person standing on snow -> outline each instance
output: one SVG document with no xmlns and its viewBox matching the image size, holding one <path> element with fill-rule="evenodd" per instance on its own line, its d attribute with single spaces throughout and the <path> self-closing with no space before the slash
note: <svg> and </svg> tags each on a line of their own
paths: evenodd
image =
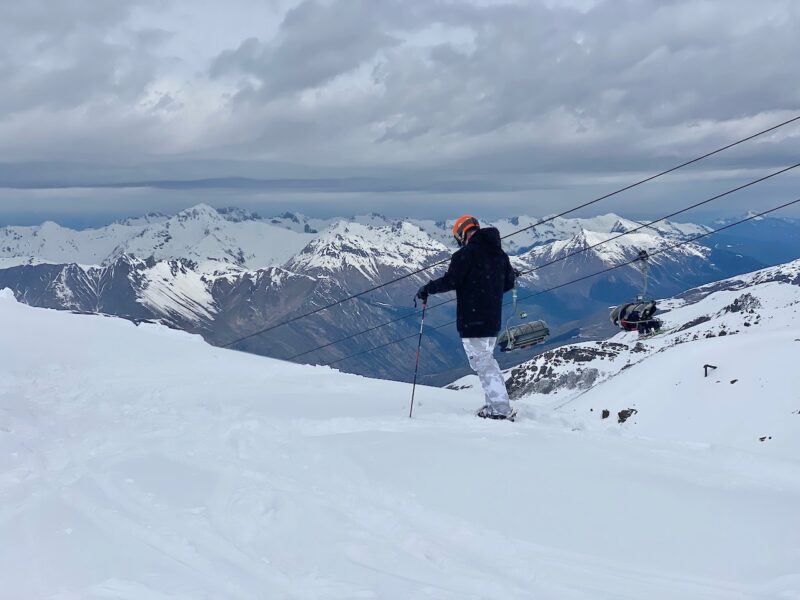
<svg viewBox="0 0 800 600">
<path fill-rule="evenodd" d="M 503 294 L 513 288 L 515 280 L 515 272 L 506 253 L 502 250 L 499 232 L 496 228 L 481 228 L 477 220 L 468 214 L 456 220 L 452 232 L 460 248 L 452 257 L 446 275 L 421 287 L 415 296 L 425 302 L 430 294 L 437 294 L 455 290 L 457 299 L 457 328 L 471 367 L 478 375 L 485 394 L 485 406 L 478 411 L 477 415 L 484 418 L 501 419 L 513 419 L 514 415 L 499 365 L 492 355 L 500 329 Z"/>
</svg>

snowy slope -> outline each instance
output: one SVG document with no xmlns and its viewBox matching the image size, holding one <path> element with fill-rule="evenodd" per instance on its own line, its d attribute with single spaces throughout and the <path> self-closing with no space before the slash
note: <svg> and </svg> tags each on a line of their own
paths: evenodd
<svg viewBox="0 0 800 600">
<path fill-rule="evenodd" d="M 340 221 L 332 225 L 285 265 L 290 270 L 301 272 L 313 272 L 330 276 L 343 271 L 356 271 L 369 280 L 377 282 L 383 270 L 406 271 L 420 269 L 449 256 L 448 248 L 433 240 L 423 230 L 407 222 L 400 222 L 390 225 L 375 225 Z"/>
<path fill-rule="evenodd" d="M 800 354 L 800 260 L 795 262 L 699 288 L 672 302 L 674 308 L 662 316 L 666 327 L 675 331 L 642 343 L 645 349 L 634 362 L 641 362 L 564 406 L 561 410 L 579 414 L 602 404 L 614 414 L 627 408 L 635 408 L 639 411 L 632 420 L 631 433 L 656 438 L 665 437 L 732 445 L 760 452 L 778 453 L 794 460 L 800 458 L 800 389 L 800 374 L 797 370 L 797 358 Z M 611 340 L 631 343 L 636 334 L 620 334 Z M 650 379 L 645 389 L 633 384 L 644 378 Z M 706 377 L 703 367 L 706 363 L 716 366 Z M 709 432 L 709 422 L 715 425 Z"/>
<path fill-rule="evenodd" d="M 641 249 L 653 252 L 676 243 L 675 239 L 647 229 L 617 237 L 625 230 L 610 232 L 593 231 L 581 228 L 571 237 L 538 246 L 519 256 L 518 260 L 530 267 L 534 267 L 592 247 L 593 248 L 575 258 L 586 262 L 587 256 L 597 258 L 601 264 L 608 266 L 621 263 L 637 256 Z M 688 243 L 687 244 L 653 255 L 651 259 L 651 264 L 658 264 L 667 261 L 679 260 L 684 257 L 705 258 L 709 250 L 696 244 Z M 563 269 L 563 265 L 557 268 Z"/>
<path fill-rule="evenodd" d="M 78 231 L 62 227 L 50 221 L 35 227 L 8 227 L 0 228 L 0 269 L 18 265 L 44 263 L 57 264 L 74 263 L 86 265 L 99 265 L 116 251 L 119 245 L 139 234 L 148 227 L 148 223 L 141 221 L 131 221 L 130 224 L 117 223 L 103 228 Z"/>
<path fill-rule="evenodd" d="M 481 402 L 476 393 L 420 388 L 414 420 L 406 417 L 409 387 L 212 348 L 194 336 L 147 324 L 33 308 L 16 303 L 7 291 L 0 300 L 0 596 L 3 600 L 76 599 L 406 599 L 715 599 L 796 598 L 800 592 L 800 527 L 796 527 L 800 487 L 798 460 L 777 459 L 764 452 L 609 435 L 606 430 L 572 430 L 555 420 L 533 420 L 534 408 L 521 406 L 522 419 L 516 424 L 480 421 L 469 413 Z"/>
<path fill-rule="evenodd" d="M 61 264 L 72 263 L 80 265 L 98 265 L 109 260 L 114 254 L 119 252 L 120 245 L 142 233 L 146 228 L 166 222 L 170 218 L 158 213 L 151 213 L 138 217 L 134 217 L 118 221 L 108 226 L 95 229 L 73 230 L 49 221 L 35 227 L 16 227 L 12 226 L 0 228 L 0 269 L 25 264 Z"/>
<path fill-rule="evenodd" d="M 696 243 L 686 242 L 683 236 L 671 233 L 662 233 L 649 229 L 628 233 L 635 225 L 618 220 L 614 231 L 606 232 L 579 228 L 573 236 L 537 245 L 513 258 L 515 266 L 526 273 L 521 279 L 522 284 L 534 290 L 556 287 L 559 295 L 580 307 L 579 313 L 583 314 L 595 312 L 616 298 L 631 296 L 641 291 L 643 281 L 639 263 L 632 263 L 643 249 L 650 253 L 649 290 L 657 290 L 665 294 L 673 294 L 710 279 L 709 273 L 716 272 L 721 276 L 724 272 L 712 259 L 712 250 Z M 586 277 L 592 274 L 602 272 L 619 265 L 625 265 L 599 277 Z"/>
<path fill-rule="evenodd" d="M 751 451 L 777 453 L 796 460 L 800 455 L 800 379 L 795 363 L 800 350 L 800 260 L 696 288 L 658 305 L 668 311 L 659 315 L 667 333 L 641 341 L 636 333 L 621 333 L 606 341 L 568 345 L 552 350 L 507 371 L 507 382 L 512 396 L 545 411 L 556 408 L 560 414 L 572 417 L 574 426 L 620 429 L 617 418 L 620 410 L 638 410 L 621 428 L 630 435 L 731 445 Z M 477 386 L 474 376 L 453 383 L 454 387 Z M 718 367 L 705 378 L 703 366 L 708 364 Z M 605 409 L 610 417 L 601 418 Z"/>
<path fill-rule="evenodd" d="M 526 216 L 500 220 L 492 223 L 500 232 L 503 237 L 523 229 L 527 230 L 508 238 L 504 243 L 512 253 L 518 253 L 532 247 L 557 240 L 567 240 L 585 231 L 601 234 L 609 234 L 632 230 L 642 224 L 611 213 L 590 218 L 569 218 L 559 217 L 540 225 L 533 226 L 544 219 Z M 710 230 L 704 226 L 667 222 L 660 222 L 641 231 L 669 238 L 685 238 Z"/>
<path fill-rule="evenodd" d="M 245 269 L 254 269 L 280 265 L 300 250 L 313 238 L 312 234 L 299 233 L 255 219 L 238 220 L 234 215 L 231 220 L 210 206 L 202 204 L 181 212 L 166 221 L 148 227 L 139 234 L 118 247 L 115 253 L 146 257 L 152 256 L 160 260 L 184 258 L 196 261 L 204 271 L 212 272 L 232 265 Z"/>
<path fill-rule="evenodd" d="M 155 315 L 189 320 L 189 322 L 196 323 L 212 319 L 217 311 L 211 289 L 212 285 L 210 281 L 185 261 L 160 261 L 148 264 L 133 276 L 137 279 L 137 302 L 150 309 Z"/>
</svg>

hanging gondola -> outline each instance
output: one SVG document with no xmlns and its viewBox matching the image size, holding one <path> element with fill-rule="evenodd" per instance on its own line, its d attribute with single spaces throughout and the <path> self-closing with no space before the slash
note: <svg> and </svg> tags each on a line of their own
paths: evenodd
<svg viewBox="0 0 800 600">
<path fill-rule="evenodd" d="M 643 249 L 636 260 L 643 277 L 643 286 L 641 292 L 634 301 L 622 304 L 614 308 L 610 314 L 611 322 L 625 331 L 636 331 L 641 335 L 648 335 L 661 330 L 662 322 L 654 317 L 657 307 L 655 300 L 646 299 L 649 274 L 649 254 Z"/>
<path fill-rule="evenodd" d="M 516 281 L 512 292 L 513 304 L 512 314 L 507 320 L 505 329 L 498 338 L 497 344 L 502 352 L 507 352 L 519 349 L 527 348 L 544 342 L 550 333 L 549 329 L 545 321 L 541 320 L 532 321 L 511 326 L 511 321 L 516 318 L 523 320 L 527 318 L 527 313 L 522 311 L 517 318 L 517 287 Z"/>
</svg>

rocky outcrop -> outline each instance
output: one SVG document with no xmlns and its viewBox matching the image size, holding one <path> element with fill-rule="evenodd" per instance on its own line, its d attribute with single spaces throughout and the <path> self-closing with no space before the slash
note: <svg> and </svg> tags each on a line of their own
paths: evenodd
<svg viewBox="0 0 800 600">
<path fill-rule="evenodd" d="M 558 390 L 583 390 L 592 387 L 601 377 L 601 370 L 593 364 L 599 361 L 611 361 L 617 359 L 621 353 L 629 350 L 628 345 L 610 342 L 599 342 L 590 344 L 567 346 L 545 352 L 534 359 L 512 369 L 506 382 L 510 397 L 514 399 L 535 393 L 548 394 Z"/>
</svg>

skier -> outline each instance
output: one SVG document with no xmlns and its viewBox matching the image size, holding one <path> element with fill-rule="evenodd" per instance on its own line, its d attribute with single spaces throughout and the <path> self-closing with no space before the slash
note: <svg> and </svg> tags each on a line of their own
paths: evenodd
<svg viewBox="0 0 800 600">
<path fill-rule="evenodd" d="M 481 228 L 477 220 L 468 214 L 456 220 L 452 230 L 453 235 L 460 248 L 452 257 L 446 275 L 422 286 L 415 296 L 425 302 L 429 294 L 437 294 L 455 290 L 457 298 L 457 328 L 471 367 L 478 375 L 485 394 L 485 405 L 476 414 L 481 417 L 495 419 L 513 419 L 515 415 L 511 408 L 504 380 L 498 364 L 492 355 L 501 326 L 502 295 L 514 287 L 515 273 L 506 254 L 502 249 L 499 232 L 496 228 Z"/>
</svg>

